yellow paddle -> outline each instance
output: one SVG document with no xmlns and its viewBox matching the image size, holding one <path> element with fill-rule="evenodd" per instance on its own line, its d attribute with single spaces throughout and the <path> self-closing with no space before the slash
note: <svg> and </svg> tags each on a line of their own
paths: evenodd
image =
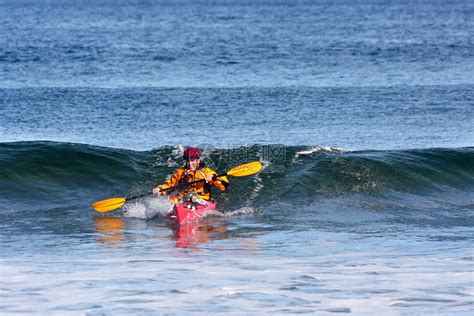
<svg viewBox="0 0 474 316">
<path fill-rule="evenodd" d="M 116 209 L 122 206 L 125 202 L 153 194 L 154 193 L 148 193 L 139 195 L 126 198 L 127 197 L 112 198 L 95 202 L 91 205 L 96 211 L 101 213 L 111 211 Z M 256 161 L 237 166 L 231 169 L 225 173 L 217 175 L 214 178 L 225 176 L 243 177 L 255 174 L 261 170 L 262 166 L 260 162 Z M 187 183 L 186 186 L 205 181 L 204 179 L 199 180 Z M 162 191 L 167 191 L 179 188 L 176 186 L 162 190 Z"/>
</svg>

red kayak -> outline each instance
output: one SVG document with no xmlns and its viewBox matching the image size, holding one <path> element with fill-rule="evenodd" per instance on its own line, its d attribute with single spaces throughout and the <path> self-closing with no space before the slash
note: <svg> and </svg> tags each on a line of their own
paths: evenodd
<svg viewBox="0 0 474 316">
<path fill-rule="evenodd" d="M 179 203 L 174 205 L 173 210 L 170 215 L 170 219 L 175 219 L 179 225 L 185 225 L 198 222 L 202 218 L 206 216 L 210 212 L 217 212 L 217 204 L 213 201 L 204 201 L 204 204 L 199 204 L 187 202 Z"/>
</svg>

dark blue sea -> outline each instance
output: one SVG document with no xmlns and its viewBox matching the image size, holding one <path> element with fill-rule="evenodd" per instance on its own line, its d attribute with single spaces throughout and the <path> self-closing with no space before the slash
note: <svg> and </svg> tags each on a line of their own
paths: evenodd
<svg viewBox="0 0 474 316">
<path fill-rule="evenodd" d="M 17 0 L 0 0 L 0 315 L 229 315 L 286 314 L 472 315 L 474 311 L 474 2 L 467 0 L 445 1 L 287 1 Z M 146 194 L 182 164 L 181 155 L 187 146 L 199 146 L 208 165 L 220 173 L 248 161 L 262 161 L 263 171 L 253 176 L 230 179 L 229 191 L 214 192 L 223 217 L 204 219 L 202 223 L 180 229 L 165 217 L 172 205 L 163 198 L 150 196 L 129 202 L 115 212 L 97 213 L 90 205 L 97 200 Z"/>
</svg>

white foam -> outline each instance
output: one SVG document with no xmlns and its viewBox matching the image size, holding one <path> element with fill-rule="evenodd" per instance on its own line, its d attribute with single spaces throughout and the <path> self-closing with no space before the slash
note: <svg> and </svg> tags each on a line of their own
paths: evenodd
<svg viewBox="0 0 474 316">
<path fill-rule="evenodd" d="M 125 204 L 124 208 L 125 212 L 124 216 L 132 218 L 145 219 L 145 220 L 150 219 L 154 217 L 159 214 L 164 216 L 172 210 L 173 204 L 165 198 L 160 196 L 161 197 L 152 197 L 146 198 Z"/>
<path fill-rule="evenodd" d="M 258 211 L 258 210 L 252 207 L 242 207 L 242 208 L 229 212 L 224 213 L 225 217 L 229 217 L 247 215 L 251 215 L 259 212 Z"/>
<path fill-rule="evenodd" d="M 325 146 L 315 146 L 305 150 L 297 151 L 293 159 L 294 163 L 298 157 L 302 155 L 308 155 L 319 152 L 332 152 L 341 153 L 347 151 L 344 149 L 339 147 Z"/>
<path fill-rule="evenodd" d="M 297 157 L 300 155 L 304 155 L 311 154 L 316 152 L 325 151 L 330 152 L 334 151 L 337 152 L 341 152 L 345 151 L 344 149 L 339 147 L 325 146 L 316 146 L 305 150 L 299 151 L 296 153 L 295 157 Z"/>
<path fill-rule="evenodd" d="M 185 149 L 186 148 L 182 145 L 180 144 L 176 146 L 171 150 L 171 155 L 167 160 L 167 166 L 170 167 L 174 167 L 178 166 L 178 165 L 174 159 L 178 158 L 182 156 Z"/>
</svg>

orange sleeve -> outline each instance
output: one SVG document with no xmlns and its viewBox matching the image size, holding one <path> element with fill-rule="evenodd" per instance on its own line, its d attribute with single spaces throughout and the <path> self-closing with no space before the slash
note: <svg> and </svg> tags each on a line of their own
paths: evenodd
<svg viewBox="0 0 474 316">
<path fill-rule="evenodd" d="M 165 189 L 179 185 L 180 181 L 184 178 L 184 170 L 183 168 L 179 168 L 171 177 L 171 178 L 166 180 L 164 184 L 157 186 L 161 189 Z"/>
</svg>

